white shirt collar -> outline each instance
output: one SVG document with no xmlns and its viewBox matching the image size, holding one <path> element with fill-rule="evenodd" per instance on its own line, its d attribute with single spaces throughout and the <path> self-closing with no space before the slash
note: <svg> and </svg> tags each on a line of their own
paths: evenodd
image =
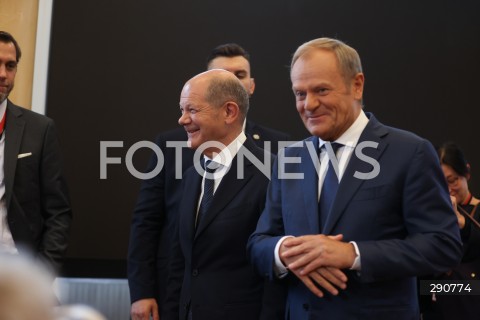
<svg viewBox="0 0 480 320">
<path fill-rule="evenodd" d="M 357 118 L 351 126 L 337 139 L 334 141 L 348 147 L 354 148 L 357 144 L 360 137 L 363 131 L 368 124 L 369 120 L 365 114 L 362 109 Z M 326 142 L 319 138 L 319 147 L 321 148 Z"/>
<path fill-rule="evenodd" d="M 210 160 L 228 168 L 231 164 L 234 158 L 246 140 L 246 134 L 242 131 L 230 144 L 219 153 L 215 155 L 212 159 L 204 155 L 205 161 Z"/>
<path fill-rule="evenodd" d="M 7 101 L 7 99 L 5 99 L 0 105 L 0 120 L 2 119 L 6 111 Z"/>
</svg>

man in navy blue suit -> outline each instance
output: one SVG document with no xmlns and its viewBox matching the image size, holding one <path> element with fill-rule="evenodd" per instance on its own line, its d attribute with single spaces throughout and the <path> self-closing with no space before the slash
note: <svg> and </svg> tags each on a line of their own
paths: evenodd
<svg viewBox="0 0 480 320">
<path fill-rule="evenodd" d="M 166 282 L 168 274 L 168 266 L 173 238 L 173 231 L 178 218 L 178 207 L 182 198 L 182 193 L 180 189 L 182 173 L 193 164 L 193 149 L 184 147 L 178 155 L 175 147 L 167 147 L 167 143 L 184 143 L 186 147 L 187 133 L 183 127 L 178 128 L 161 134 L 156 138 L 156 143 L 162 151 L 165 159 L 162 171 L 156 176 L 143 182 L 132 220 L 128 258 L 128 276 L 132 307 L 131 312 L 133 320 L 150 319 L 151 314 L 156 320 L 165 298 Z M 249 55 L 243 48 L 236 44 L 231 43 L 218 46 L 213 49 L 207 60 L 207 69 L 224 69 L 234 74 L 241 82 L 251 97 L 255 89 L 255 83 L 251 75 Z M 248 139 L 253 141 L 257 146 L 264 148 L 264 142 L 270 142 L 270 151 L 276 155 L 279 141 L 290 141 L 289 135 L 257 124 L 247 119 L 244 123 L 243 129 Z M 158 160 L 154 152 L 146 171 L 151 172 L 156 166 Z"/>
<path fill-rule="evenodd" d="M 362 101 L 364 82 L 360 59 L 356 50 L 335 39 L 321 38 L 306 43 L 299 47 L 293 57 L 291 67 L 291 79 L 297 109 L 306 127 L 313 136 L 287 148 L 278 156 L 267 195 L 266 206 L 255 231 L 248 243 L 250 257 L 259 272 L 273 279 L 282 278 L 289 284 L 286 319 L 419 319 L 419 313 L 416 292 L 416 276 L 445 271 L 459 262 L 461 255 L 461 245 L 458 228 L 446 185 L 435 151 L 429 142 L 411 133 L 383 125 L 371 114 L 363 111 Z"/>
</svg>

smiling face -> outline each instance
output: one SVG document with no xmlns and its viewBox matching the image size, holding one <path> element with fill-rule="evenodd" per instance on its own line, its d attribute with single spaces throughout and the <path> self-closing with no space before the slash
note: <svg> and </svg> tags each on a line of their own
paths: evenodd
<svg viewBox="0 0 480 320">
<path fill-rule="evenodd" d="M 333 141 L 340 137 L 355 121 L 361 110 L 361 101 L 363 93 L 364 77 L 362 73 L 356 74 L 353 79 L 345 80 L 339 68 L 336 56 L 333 52 L 322 49 L 314 49 L 298 58 L 291 70 L 292 89 L 295 95 L 297 109 L 305 126 L 310 133 L 326 141 Z"/>
<path fill-rule="evenodd" d="M 221 138 L 223 131 L 221 124 L 220 113 L 221 109 L 211 105 L 205 100 L 205 94 L 208 84 L 204 81 L 190 81 L 183 88 L 180 99 L 180 107 L 182 115 L 179 120 L 179 124 L 184 127 L 188 135 L 188 139 L 191 148 L 196 149 L 205 142 L 214 140 L 219 141 Z"/>
<path fill-rule="evenodd" d="M 187 133 L 189 143 L 191 148 L 196 149 L 205 143 L 211 141 L 218 142 L 226 146 L 234 140 L 242 130 L 243 119 L 238 104 L 230 99 L 226 99 L 216 105 L 212 104 L 206 97 L 212 83 L 212 81 L 224 81 L 221 79 L 228 79 L 233 80 L 238 88 L 243 92 L 244 100 L 248 101 L 248 95 L 233 74 L 224 70 L 211 70 L 197 76 L 188 81 L 183 88 L 180 99 L 180 110 L 182 114 L 178 122 L 183 126 Z M 214 147 L 203 150 L 208 157 L 214 152 L 218 152 L 219 148 Z"/>
<path fill-rule="evenodd" d="M 16 52 L 14 44 L 10 42 L 7 43 L 0 41 L 0 103 L 4 101 L 8 97 L 14 86 L 14 82 L 17 69 Z"/>
<path fill-rule="evenodd" d="M 469 175 L 466 177 L 459 174 L 450 166 L 442 163 L 441 167 L 442 167 L 443 172 L 448 184 L 448 187 L 450 195 L 456 198 L 458 204 L 462 203 L 466 200 L 468 195 L 469 195 L 468 182 Z"/>
</svg>

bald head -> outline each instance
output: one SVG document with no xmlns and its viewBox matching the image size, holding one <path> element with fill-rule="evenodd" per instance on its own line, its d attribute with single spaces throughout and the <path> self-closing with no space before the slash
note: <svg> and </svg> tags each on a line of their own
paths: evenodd
<svg viewBox="0 0 480 320">
<path fill-rule="evenodd" d="M 220 107 L 227 102 L 231 101 L 237 104 L 241 115 L 239 120 L 243 123 L 244 119 L 245 119 L 249 104 L 249 98 L 248 93 L 238 78 L 230 72 L 222 69 L 211 69 L 195 76 L 186 83 L 184 89 L 188 86 L 199 86 L 204 88 L 204 97 L 205 101 L 215 107 Z"/>
<path fill-rule="evenodd" d="M 237 137 L 242 130 L 244 121 L 248 107 L 249 96 L 246 90 L 238 79 L 231 73 L 227 71 L 218 69 L 213 69 L 202 73 L 190 79 L 183 88 L 180 99 L 180 108 L 182 115 L 179 120 L 179 124 L 183 126 L 187 132 L 190 144 L 193 149 L 197 148 L 202 144 L 208 141 L 216 141 L 221 143 L 227 145 Z M 207 153 L 211 151 L 207 149 Z"/>
</svg>

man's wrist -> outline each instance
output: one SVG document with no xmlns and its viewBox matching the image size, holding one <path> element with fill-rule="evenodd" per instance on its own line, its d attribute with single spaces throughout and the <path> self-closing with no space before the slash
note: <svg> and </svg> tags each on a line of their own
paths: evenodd
<svg viewBox="0 0 480 320">
<path fill-rule="evenodd" d="M 352 244 L 355 252 L 355 257 L 352 265 L 350 268 L 350 270 L 354 270 L 359 271 L 361 270 L 361 267 L 360 252 L 357 245 L 355 241 L 351 241 L 350 244 Z"/>
<path fill-rule="evenodd" d="M 286 276 L 288 273 L 288 269 L 281 260 L 280 255 L 280 249 L 281 245 L 285 239 L 292 237 L 293 236 L 285 236 L 281 238 L 280 239 L 277 243 L 274 250 L 274 259 L 275 257 L 274 269 L 275 273 L 278 278 L 282 278 Z"/>
</svg>

